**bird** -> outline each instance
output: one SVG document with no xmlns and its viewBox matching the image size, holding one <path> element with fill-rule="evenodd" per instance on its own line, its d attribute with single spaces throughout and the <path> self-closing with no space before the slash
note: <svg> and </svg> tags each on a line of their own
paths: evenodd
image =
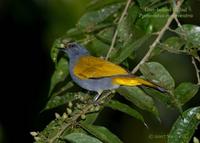
<svg viewBox="0 0 200 143">
<path fill-rule="evenodd" d="M 64 48 L 59 48 L 59 51 L 61 51 L 68 55 L 69 61 L 69 72 L 72 79 L 75 83 L 84 89 L 95 92 L 97 93 L 93 100 L 97 101 L 101 95 L 103 91 L 110 90 L 114 90 L 120 87 L 121 86 L 138 86 L 142 85 L 153 88 L 162 92 L 166 91 L 165 90 L 165 89 L 159 86 L 154 83 L 132 74 L 120 66 L 109 61 L 105 60 L 101 58 L 92 56 L 87 49 L 78 43 L 74 42 L 70 42 L 66 44 L 65 44 Z"/>
</svg>

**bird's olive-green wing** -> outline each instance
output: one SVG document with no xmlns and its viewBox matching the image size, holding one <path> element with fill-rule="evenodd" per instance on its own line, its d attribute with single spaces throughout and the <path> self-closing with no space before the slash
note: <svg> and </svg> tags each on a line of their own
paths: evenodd
<svg viewBox="0 0 200 143">
<path fill-rule="evenodd" d="M 75 75 L 76 76 L 81 79 L 97 78 L 106 77 L 117 75 L 125 75 L 129 73 L 126 70 L 119 66 L 108 61 L 104 60 L 103 59 L 91 56 L 82 56 L 84 57 L 80 57 L 78 61 L 77 61 L 75 66 L 74 67 L 73 71 Z"/>
</svg>

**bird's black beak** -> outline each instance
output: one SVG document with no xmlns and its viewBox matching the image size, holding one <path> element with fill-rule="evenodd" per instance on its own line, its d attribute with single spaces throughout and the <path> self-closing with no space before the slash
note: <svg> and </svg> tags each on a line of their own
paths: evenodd
<svg viewBox="0 0 200 143">
<path fill-rule="evenodd" d="M 59 52 L 65 52 L 65 48 L 58 48 Z"/>
</svg>

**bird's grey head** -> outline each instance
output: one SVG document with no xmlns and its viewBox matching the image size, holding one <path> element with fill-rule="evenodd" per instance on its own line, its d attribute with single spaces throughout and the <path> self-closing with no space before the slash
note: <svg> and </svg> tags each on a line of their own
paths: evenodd
<svg viewBox="0 0 200 143">
<path fill-rule="evenodd" d="M 67 54 L 70 59 L 74 59 L 84 55 L 89 55 L 89 52 L 82 46 L 78 44 L 73 42 L 74 43 L 69 43 L 64 47 L 66 48 L 60 48 L 60 50 L 66 53 L 67 53 Z"/>
</svg>

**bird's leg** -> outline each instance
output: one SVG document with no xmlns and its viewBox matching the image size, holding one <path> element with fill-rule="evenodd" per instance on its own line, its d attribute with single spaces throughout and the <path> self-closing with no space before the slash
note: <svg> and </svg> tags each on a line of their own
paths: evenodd
<svg viewBox="0 0 200 143">
<path fill-rule="evenodd" d="M 101 95 L 101 93 L 97 93 L 93 99 L 93 102 L 97 102 L 97 101 Z"/>
</svg>

